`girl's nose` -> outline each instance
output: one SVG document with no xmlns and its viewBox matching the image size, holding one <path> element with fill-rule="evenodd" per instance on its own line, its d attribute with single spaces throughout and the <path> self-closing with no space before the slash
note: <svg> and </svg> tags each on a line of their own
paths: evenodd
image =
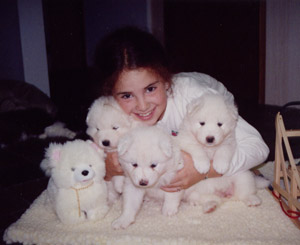
<svg viewBox="0 0 300 245">
<path fill-rule="evenodd" d="M 139 98 L 137 102 L 137 109 L 141 111 L 144 111 L 148 109 L 148 105 L 147 100 L 146 102 L 144 98 Z"/>
</svg>

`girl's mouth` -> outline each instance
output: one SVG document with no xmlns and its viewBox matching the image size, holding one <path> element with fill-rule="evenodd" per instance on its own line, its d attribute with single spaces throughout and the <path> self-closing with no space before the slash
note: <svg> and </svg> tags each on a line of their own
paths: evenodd
<svg viewBox="0 0 300 245">
<path fill-rule="evenodd" d="M 135 114 L 139 119 L 143 121 L 147 121 L 147 120 L 151 119 L 154 113 L 155 109 L 154 109 L 150 111 L 145 113 L 135 113 Z"/>
</svg>

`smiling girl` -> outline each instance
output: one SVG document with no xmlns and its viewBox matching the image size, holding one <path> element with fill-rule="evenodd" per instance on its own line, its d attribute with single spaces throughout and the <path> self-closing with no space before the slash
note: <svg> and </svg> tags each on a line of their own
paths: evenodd
<svg viewBox="0 0 300 245">
<path fill-rule="evenodd" d="M 204 93 L 210 90 L 221 94 L 232 100 L 234 99 L 232 94 L 228 92 L 224 85 L 213 78 L 207 75 L 195 72 L 191 73 L 181 73 L 174 75 L 170 73 L 166 56 L 163 48 L 159 42 L 150 34 L 135 28 L 128 27 L 117 30 L 107 37 L 102 41 L 96 54 L 96 63 L 99 69 L 103 95 L 112 95 L 126 114 L 147 125 L 157 125 L 173 135 L 176 135 L 180 124 L 186 112 L 186 107 L 188 103 L 195 98 L 199 97 Z M 237 147 L 229 170 L 225 175 L 231 175 L 235 173 L 247 170 L 261 163 L 267 158 L 269 150 L 257 130 L 239 116 L 236 131 Z M 200 181 L 206 178 L 221 176 L 211 167 L 207 174 L 201 174 L 195 169 L 191 157 L 187 153 L 182 152 L 184 163 L 184 168 L 178 171 L 177 174 L 169 185 L 162 187 L 163 190 L 172 192 L 187 188 Z M 112 176 L 124 174 L 118 161 L 117 153 L 108 153 L 106 160 L 106 179 L 109 180 Z"/>
</svg>

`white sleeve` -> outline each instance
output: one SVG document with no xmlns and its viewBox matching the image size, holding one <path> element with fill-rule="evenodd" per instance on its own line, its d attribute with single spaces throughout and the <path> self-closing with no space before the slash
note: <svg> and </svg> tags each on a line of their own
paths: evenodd
<svg viewBox="0 0 300 245">
<path fill-rule="evenodd" d="M 195 72 L 192 72 L 188 73 L 179 73 L 174 76 L 174 83 L 177 83 L 177 90 L 175 93 L 181 94 L 183 98 L 185 98 L 190 102 L 192 99 L 200 97 L 202 94 L 208 91 L 214 91 L 219 93 L 220 94 L 233 101 L 234 99 L 233 95 L 230 93 L 222 83 L 218 81 L 214 78 L 208 75 L 201 73 Z"/>
<path fill-rule="evenodd" d="M 268 156 L 269 152 L 269 148 L 265 143 L 258 131 L 244 120 L 243 118 L 239 117 L 236 129 L 236 134 L 237 146 L 230 167 L 228 171 L 225 175 L 232 175 L 238 172 L 242 172 L 250 169 L 264 162 Z"/>
</svg>

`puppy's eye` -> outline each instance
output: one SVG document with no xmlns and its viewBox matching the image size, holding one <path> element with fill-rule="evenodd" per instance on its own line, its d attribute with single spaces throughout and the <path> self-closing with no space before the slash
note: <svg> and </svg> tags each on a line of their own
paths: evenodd
<svg viewBox="0 0 300 245">
<path fill-rule="evenodd" d="M 116 130 L 120 127 L 116 126 L 113 126 L 112 129 L 114 130 Z"/>
<path fill-rule="evenodd" d="M 75 168 L 71 168 L 72 171 L 75 171 Z"/>
<path fill-rule="evenodd" d="M 203 126 L 205 125 L 205 122 L 200 122 L 200 125 Z"/>
<path fill-rule="evenodd" d="M 216 124 L 220 127 L 224 124 L 221 123 Z"/>
<path fill-rule="evenodd" d="M 152 163 L 150 166 L 152 168 L 154 168 L 158 165 L 156 163 Z"/>
<path fill-rule="evenodd" d="M 137 166 L 138 168 L 138 164 L 137 163 L 133 163 L 132 166 L 136 168 Z"/>
</svg>

